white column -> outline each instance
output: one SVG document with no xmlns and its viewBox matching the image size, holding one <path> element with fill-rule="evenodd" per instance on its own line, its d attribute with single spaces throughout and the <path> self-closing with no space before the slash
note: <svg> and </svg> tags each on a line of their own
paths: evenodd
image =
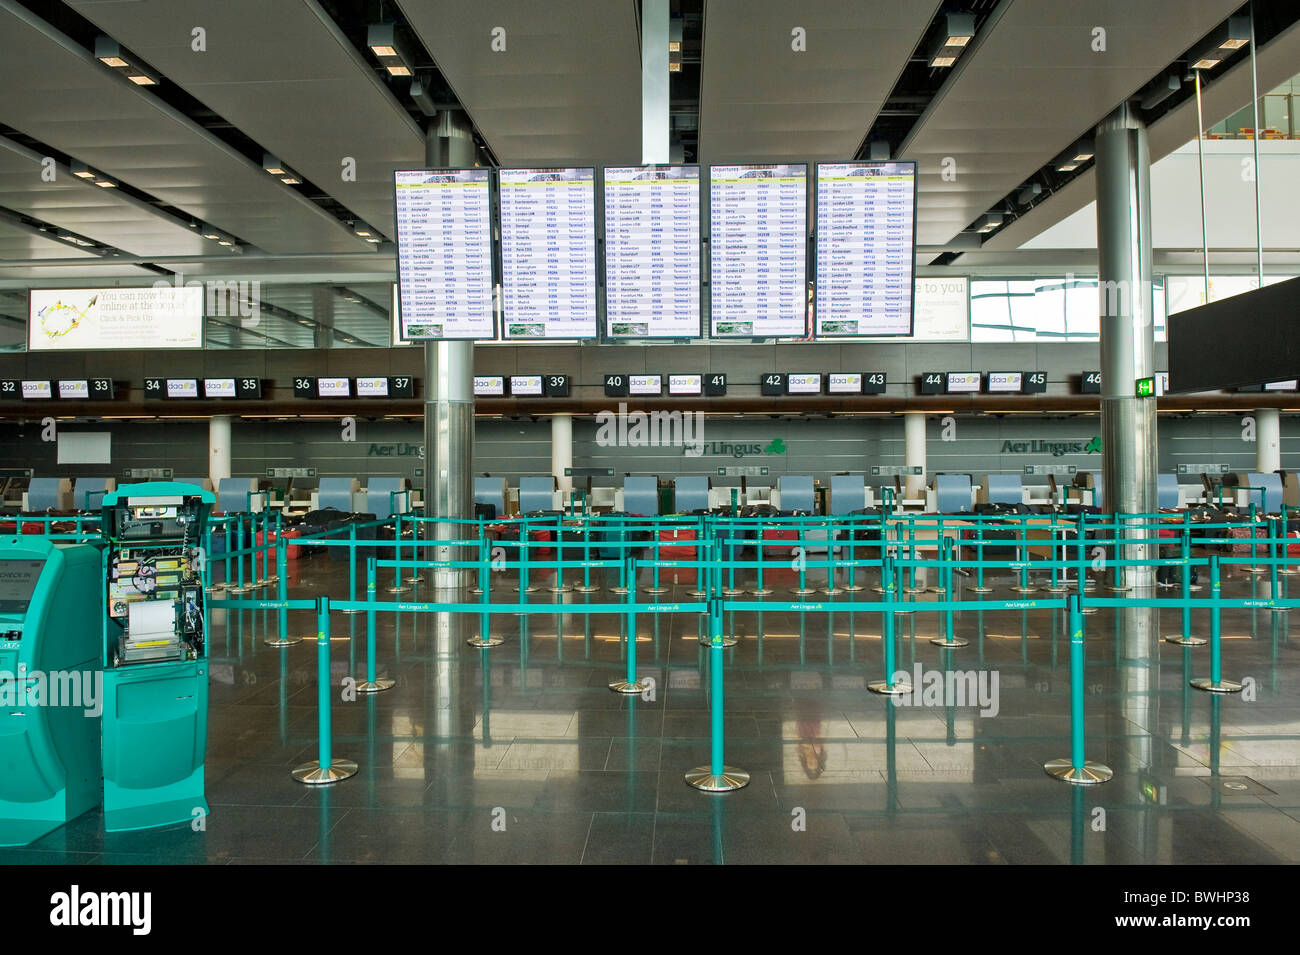
<svg viewBox="0 0 1300 955">
<path fill-rule="evenodd" d="M 1276 408 L 1258 409 L 1254 412 L 1256 420 L 1256 452 L 1257 456 L 1256 469 L 1258 473 L 1265 474 L 1272 473 L 1281 467 L 1280 450 L 1280 410 Z"/>
<path fill-rule="evenodd" d="M 557 480 L 560 490 L 566 495 L 572 490 L 573 484 L 572 477 L 566 476 L 565 471 L 573 466 L 572 414 L 554 414 L 551 419 L 551 449 L 552 471 Z"/>
<path fill-rule="evenodd" d="M 905 491 L 907 498 L 923 497 L 927 474 L 926 457 L 926 416 L 922 413 L 904 413 L 904 464 L 910 467 L 917 466 L 921 467 L 921 474 L 906 476 Z"/>
<path fill-rule="evenodd" d="M 217 415 L 210 418 L 209 431 L 209 474 L 214 490 L 218 488 L 221 480 L 231 476 L 231 429 L 232 415 Z"/>
</svg>

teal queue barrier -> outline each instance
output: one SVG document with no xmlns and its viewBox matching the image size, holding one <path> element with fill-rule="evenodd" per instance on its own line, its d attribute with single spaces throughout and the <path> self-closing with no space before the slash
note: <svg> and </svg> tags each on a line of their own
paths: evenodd
<svg viewBox="0 0 1300 955">
<path fill-rule="evenodd" d="M 1113 777 L 1113 771 L 1103 764 L 1085 760 L 1084 707 L 1084 676 L 1086 660 L 1083 617 L 1080 611 L 1080 596 L 1076 594 L 1068 597 L 1068 619 L 1070 638 L 1070 757 L 1051 760 L 1044 765 L 1045 772 L 1054 778 L 1077 785 L 1093 785 L 1105 782 Z"/>
<path fill-rule="evenodd" d="M 316 601 L 318 664 L 318 759 L 298 766 L 290 772 L 295 781 L 308 785 L 322 785 L 334 783 L 355 776 L 359 766 L 353 761 L 334 757 L 332 749 L 332 700 L 333 692 L 330 663 L 330 601 L 328 597 L 319 597 Z"/>
</svg>

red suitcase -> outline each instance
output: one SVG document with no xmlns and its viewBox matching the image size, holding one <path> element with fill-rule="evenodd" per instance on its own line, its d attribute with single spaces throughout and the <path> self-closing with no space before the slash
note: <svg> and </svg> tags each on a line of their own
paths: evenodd
<svg viewBox="0 0 1300 955">
<path fill-rule="evenodd" d="M 695 560 L 697 549 L 694 545 L 698 538 L 696 528 L 674 528 L 670 529 L 660 529 L 658 533 L 660 558 L 664 560 Z M 681 542 L 690 542 L 689 546 Z"/>
<path fill-rule="evenodd" d="M 762 530 L 763 549 L 763 559 L 768 560 L 774 559 L 787 560 L 793 556 L 795 549 L 798 545 L 798 532 L 794 529 L 771 527 Z"/>
</svg>

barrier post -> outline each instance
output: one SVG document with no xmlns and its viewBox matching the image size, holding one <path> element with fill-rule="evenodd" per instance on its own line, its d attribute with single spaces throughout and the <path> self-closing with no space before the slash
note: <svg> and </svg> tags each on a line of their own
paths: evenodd
<svg viewBox="0 0 1300 955">
<path fill-rule="evenodd" d="M 882 641 L 884 658 L 885 680 L 868 682 L 868 690 L 874 693 L 891 696 L 900 696 L 910 694 L 913 689 L 912 684 L 902 681 L 894 684 L 895 669 L 895 624 L 894 620 L 896 588 L 891 561 L 887 554 L 882 554 L 882 581 L 884 582 L 882 608 Z"/>
<path fill-rule="evenodd" d="M 230 555 L 231 549 L 231 520 L 228 515 L 223 522 L 223 530 L 225 541 L 224 559 L 223 590 L 234 590 L 231 586 L 231 559 Z"/>
<path fill-rule="evenodd" d="M 1182 560 L 1181 587 L 1182 604 L 1181 613 L 1181 633 L 1166 636 L 1166 642 L 1186 646 L 1202 646 L 1207 642 L 1204 638 L 1191 635 L 1191 611 L 1190 594 L 1191 590 L 1190 575 L 1191 571 L 1190 560 L 1190 538 L 1185 514 L 1184 530 L 1180 546 L 1180 552 Z"/>
<path fill-rule="evenodd" d="M 573 592 L 574 588 L 565 584 L 563 579 L 564 545 L 564 526 L 563 515 L 555 517 L 555 546 L 556 564 L 554 584 L 548 588 L 549 593 L 558 594 Z"/>
<path fill-rule="evenodd" d="M 1219 555 L 1210 555 L 1210 616 L 1211 620 L 1210 639 L 1211 674 L 1209 678 L 1197 678 L 1190 681 L 1190 686 L 1199 690 L 1215 693 L 1228 693 L 1239 692 L 1244 688 L 1241 683 L 1223 680 L 1221 670 L 1221 593 L 1220 560 Z"/>
<path fill-rule="evenodd" d="M 1249 506 L 1250 537 L 1251 541 L 1250 548 L 1250 554 L 1251 564 L 1243 569 L 1246 573 L 1255 574 L 1264 573 L 1264 568 L 1258 565 L 1257 534 L 1257 514 L 1256 505 L 1252 502 Z M 1262 497 L 1266 499 L 1266 491 L 1261 491 Z"/>
<path fill-rule="evenodd" d="M 1053 759 L 1044 764 L 1045 772 L 1054 778 L 1077 785 L 1093 785 L 1106 782 L 1113 777 L 1113 770 L 1102 764 L 1085 760 L 1084 755 L 1084 672 L 1086 664 L 1083 621 L 1081 613 L 1080 595 L 1072 594 L 1067 598 L 1070 639 L 1070 691 L 1071 749 L 1069 757 Z"/>
<path fill-rule="evenodd" d="M 1099 607 L 1084 606 L 1082 601 L 1087 589 L 1088 578 L 1087 573 L 1086 534 L 1086 516 L 1080 513 L 1077 524 L 1077 536 L 1076 541 L 1078 556 L 1078 569 L 1076 573 L 1076 594 L 1079 599 L 1081 614 L 1088 615 L 1098 613 Z"/>
<path fill-rule="evenodd" d="M 843 588 L 844 591 L 852 593 L 860 592 L 865 589 L 863 585 L 857 584 L 855 579 L 856 573 L 856 538 L 857 522 L 850 516 L 849 523 L 848 556 L 849 565 L 847 575 L 847 582 Z"/>
<path fill-rule="evenodd" d="M 1022 594 L 1036 592 L 1037 587 L 1030 585 L 1028 574 L 1029 559 L 1027 535 L 1027 520 L 1022 516 L 1018 520 L 1019 526 L 1019 544 L 1017 552 L 1021 565 L 1020 572 L 1019 584 L 1010 588 L 1014 592 Z"/>
<path fill-rule="evenodd" d="M 401 513 L 395 515 L 394 558 L 394 576 L 392 586 L 386 588 L 386 592 L 392 594 L 402 594 L 410 591 L 411 587 L 403 583 L 402 577 L 401 554 L 401 542 L 402 536 Z M 350 540 L 355 540 L 355 528 L 350 525 Z"/>
<path fill-rule="evenodd" d="M 722 589 L 722 595 L 730 597 L 739 596 L 745 593 L 744 589 L 736 586 L 735 568 L 736 550 L 736 538 L 737 530 L 734 522 L 729 522 L 726 530 L 728 551 L 728 586 Z"/>
<path fill-rule="evenodd" d="M 1280 600 L 1280 586 L 1278 557 L 1279 519 L 1270 517 L 1266 519 L 1269 527 L 1270 575 L 1271 598 L 1275 601 Z M 1280 605 L 1276 605 L 1269 609 L 1274 613 L 1285 613 L 1290 609 Z M 1283 541 L 1285 546 L 1285 537 Z"/>
<path fill-rule="evenodd" d="M 357 773 L 358 767 L 354 761 L 334 758 L 332 751 L 332 691 L 330 665 L 330 642 L 329 597 L 319 597 L 316 601 L 318 662 L 318 759 L 301 765 L 292 770 L 291 775 L 296 781 L 309 785 L 325 785 L 349 778 Z"/>
<path fill-rule="evenodd" d="M 709 659 L 710 663 L 710 764 L 689 770 L 685 775 L 685 783 L 701 791 L 715 793 L 729 792 L 745 787 L 750 781 L 749 772 L 724 764 L 724 698 L 722 621 L 721 600 L 709 600 L 708 622 L 710 637 Z"/>
<path fill-rule="evenodd" d="M 907 558 L 908 564 L 906 593 L 915 595 L 925 592 L 925 588 L 916 586 L 916 570 L 915 563 L 916 547 L 915 520 L 911 518 L 908 522 L 907 547 Z"/>
<path fill-rule="evenodd" d="M 366 623 L 367 645 L 367 669 L 365 682 L 359 684 L 356 688 L 359 692 L 370 693 L 380 692 L 392 688 L 396 683 L 391 679 L 381 679 L 377 678 L 376 647 L 376 604 L 377 575 L 376 558 L 370 556 L 367 560 L 367 594 Z"/>
<path fill-rule="evenodd" d="M 772 590 L 764 585 L 764 559 L 763 535 L 764 529 L 763 525 L 760 521 L 756 526 L 756 555 L 758 565 L 756 571 L 756 586 L 748 592 L 756 596 L 765 596 L 771 594 Z"/>
<path fill-rule="evenodd" d="M 1058 565 L 1064 558 L 1065 551 L 1062 540 L 1058 537 L 1060 530 L 1057 524 L 1057 516 L 1053 513 L 1049 530 L 1051 543 L 1050 554 L 1051 565 L 1050 572 L 1050 583 L 1045 589 L 1048 593 L 1057 594 L 1067 593 L 1069 589 L 1061 579 Z"/>
<path fill-rule="evenodd" d="M 1291 576 L 1297 573 L 1297 569 L 1289 566 L 1289 544 L 1287 511 L 1289 506 L 1283 503 L 1281 507 L 1281 519 L 1280 524 L 1282 541 L 1281 554 L 1282 564 L 1277 573 L 1283 576 Z"/>
<path fill-rule="evenodd" d="M 653 571 L 652 576 L 652 586 L 645 589 L 645 593 L 656 596 L 668 593 L 668 588 L 662 586 L 660 580 L 660 527 L 657 519 L 652 522 Z"/>
<path fill-rule="evenodd" d="M 818 592 L 807 586 L 807 555 L 805 525 L 804 521 L 800 519 L 798 534 L 798 550 L 800 555 L 798 559 L 799 575 L 798 587 L 791 590 L 792 595 L 807 596 Z"/>
<path fill-rule="evenodd" d="M 839 587 L 836 579 L 837 575 L 836 558 L 838 533 L 836 520 L 830 519 L 823 522 L 826 536 L 827 586 L 820 591 L 827 595 L 835 596 L 844 592 L 843 588 Z M 849 572 L 849 583 L 852 584 L 852 566 L 850 563 Z"/>
<path fill-rule="evenodd" d="M 213 534 L 213 525 L 210 521 L 205 527 L 204 534 L 204 544 L 203 555 L 205 564 L 212 566 L 213 550 L 212 546 Z M 222 582 L 215 581 L 215 566 L 208 574 L 208 585 L 205 589 L 207 593 L 218 594 L 227 589 L 228 573 Z M 224 523 L 222 527 L 224 533 Z"/>
<path fill-rule="evenodd" d="M 356 544 L 356 529 L 354 523 L 349 523 L 348 527 L 349 531 L 348 553 L 349 563 L 349 601 L 353 602 L 357 600 L 356 589 L 357 585 Z M 347 614 L 361 613 L 360 609 L 345 609 L 340 612 Z"/>
<path fill-rule="evenodd" d="M 243 595 L 255 589 L 252 585 L 245 585 L 245 578 L 244 567 L 245 561 L 243 552 L 244 530 L 244 514 L 234 516 L 235 530 L 235 548 L 238 553 L 235 558 L 236 568 L 236 586 L 230 589 L 232 593 Z"/>
<path fill-rule="evenodd" d="M 697 597 L 705 596 L 711 591 L 714 565 L 710 564 L 706 572 L 705 562 L 702 549 L 705 537 L 705 521 L 704 517 L 698 517 L 696 523 L 696 539 L 693 551 L 697 563 L 696 572 L 696 581 L 693 589 L 687 592 L 688 596 Z M 710 542 L 710 553 L 714 548 Z"/>
<path fill-rule="evenodd" d="M 1113 523 L 1112 544 L 1114 555 L 1112 570 L 1112 582 L 1108 589 L 1112 592 L 1119 593 L 1131 591 L 1131 586 L 1125 582 L 1125 571 L 1122 563 L 1126 552 L 1126 546 L 1123 542 L 1120 516 L 1117 511 L 1113 515 Z M 1145 538 L 1145 530 L 1142 534 Z"/>
<path fill-rule="evenodd" d="M 582 523 L 583 549 L 582 548 L 584 567 L 582 584 L 574 585 L 572 589 L 576 592 L 585 594 L 596 592 L 600 588 L 591 583 L 591 570 L 590 563 L 591 559 L 590 544 L 590 520 L 585 514 L 585 505 Z"/>
<path fill-rule="evenodd" d="M 518 551 L 520 564 L 519 573 L 519 583 L 516 589 L 521 594 L 537 592 L 540 588 L 529 584 L 529 556 L 531 548 L 531 540 L 528 521 L 524 519 L 520 527 L 520 534 Z"/>
<path fill-rule="evenodd" d="M 977 559 L 976 584 L 967 589 L 974 593 L 985 594 L 992 592 L 993 588 L 986 586 L 984 578 L 984 527 L 986 522 L 980 518 L 976 524 L 976 555 Z"/>
<path fill-rule="evenodd" d="M 487 545 L 486 531 L 481 522 L 478 526 L 478 585 L 467 590 L 472 595 L 480 595 L 490 590 L 489 579 L 489 570 L 490 552 Z"/>
<path fill-rule="evenodd" d="M 626 679 L 609 683 L 609 689 L 617 693 L 628 695 L 640 695 L 648 686 L 638 681 L 636 671 L 636 644 L 637 638 L 636 625 L 635 594 L 630 590 L 627 595 L 626 610 L 627 651 L 626 656 Z M 635 559 L 628 557 L 627 561 L 629 565 L 628 575 L 630 579 L 635 579 Z"/>
<path fill-rule="evenodd" d="M 277 585 L 277 598 L 282 603 L 278 611 L 278 636 L 273 639 L 269 638 L 264 641 L 265 645 L 271 647 L 287 647 L 301 642 L 303 637 L 289 637 L 288 632 L 287 587 L 287 567 L 286 546 L 283 539 L 277 537 L 276 555 L 278 580 Z"/>
<path fill-rule="evenodd" d="M 930 643 L 944 649 L 954 649 L 967 646 L 969 641 L 954 636 L 954 613 L 950 606 L 954 598 L 952 584 L 952 560 L 953 540 L 945 536 L 942 540 L 942 562 L 941 571 L 943 572 L 947 598 L 944 602 L 945 608 L 942 614 L 943 620 L 943 632 L 941 636 L 931 639 Z"/>
</svg>

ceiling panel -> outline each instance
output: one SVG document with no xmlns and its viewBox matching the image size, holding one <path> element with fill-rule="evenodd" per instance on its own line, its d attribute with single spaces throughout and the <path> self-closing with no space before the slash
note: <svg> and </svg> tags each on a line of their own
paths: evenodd
<svg viewBox="0 0 1300 955">
<path fill-rule="evenodd" d="M 11 1 L 0 2 L 0 53 L 10 77 L 24 77 L 23 83 L 0 84 L 0 121 L 135 187 L 262 248 L 272 252 L 364 251 L 370 247 L 316 205 L 272 178 L 259 167 L 159 100 L 95 61 L 87 51 Z"/>
<path fill-rule="evenodd" d="M 502 165 L 591 164 L 639 162 L 641 154 L 641 105 L 638 19 L 636 0 L 554 0 L 544 3 L 520 3 L 516 0 L 399 0 L 398 4 Z M 492 31 L 499 26 L 505 30 L 505 52 L 492 51 Z"/>
<path fill-rule="evenodd" d="M 0 219 L 0 266 L 28 259 L 65 259 L 82 258 L 98 261 L 98 257 L 89 252 L 79 249 L 57 240 L 47 238 Z"/>
<path fill-rule="evenodd" d="M 424 164 L 424 137 L 412 118 L 315 0 L 222 0 L 139 0 L 127 3 L 106 3 L 95 0 L 65 0 L 72 7 L 375 228 L 391 238 L 394 218 L 392 170 Z M 208 52 L 199 56 L 191 51 L 187 37 L 194 24 L 204 25 Z M 356 181 L 341 180 L 343 157 L 355 159 Z"/>
<path fill-rule="evenodd" d="M 1051 3 L 1008 0 L 993 14 L 898 153 L 919 162 L 917 240 L 922 246 L 946 243 L 1091 128 L 1240 6 L 1239 0 L 1055 0 Z M 941 162 L 950 156 L 955 162 L 955 181 L 941 179 Z M 1105 52 L 1093 52 L 1093 30 L 1105 28 Z"/>
<path fill-rule="evenodd" d="M 794 159 L 841 160 L 852 158 L 940 5 L 934 0 L 811 0 L 792 5 L 787 0 L 708 0 L 704 26 L 699 137 L 701 162 L 770 162 Z M 796 26 L 806 30 L 806 51 L 792 50 L 792 31 Z"/>
<path fill-rule="evenodd" d="M 217 254 L 221 247 L 168 218 L 139 207 L 113 189 L 105 189 L 76 178 L 67 167 L 57 167 L 54 182 L 44 180 L 40 158 L 21 146 L 0 136 L 0 206 L 88 237 L 135 255 L 161 255 L 203 253 Z"/>
</svg>

